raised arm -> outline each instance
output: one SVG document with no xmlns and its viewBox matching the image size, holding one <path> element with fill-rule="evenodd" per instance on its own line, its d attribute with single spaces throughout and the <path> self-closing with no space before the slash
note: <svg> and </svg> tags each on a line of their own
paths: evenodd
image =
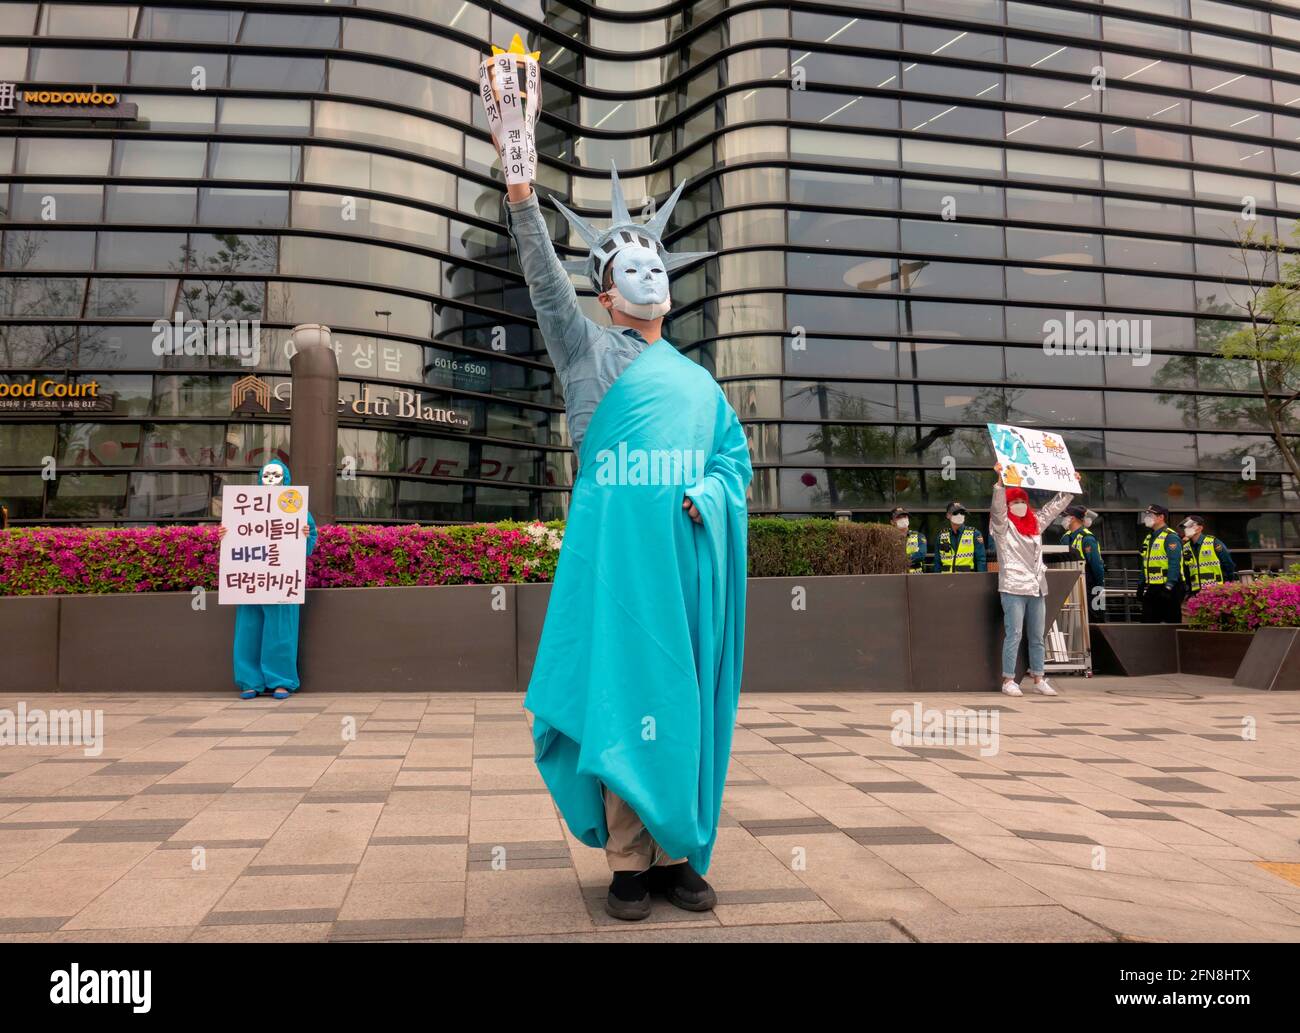
<svg viewBox="0 0 1300 1033">
<path fill-rule="evenodd" d="M 1001 467 L 999 463 L 995 468 L 995 482 L 992 493 L 990 511 L 990 533 L 996 542 L 1005 539 L 1009 522 L 1008 515 L 1005 488 L 1001 482 Z"/>
<path fill-rule="evenodd" d="M 1052 523 L 1070 504 L 1074 497 L 1072 494 L 1062 493 L 1057 493 L 1052 499 L 1038 510 L 1038 523 L 1040 536 Z"/>
<path fill-rule="evenodd" d="M 512 185 L 507 200 L 508 223 L 518 251 L 521 266 L 548 353 L 557 370 L 562 376 L 569 365 L 589 345 L 595 325 L 582 311 L 570 279 L 556 255 L 550 232 L 542 215 L 537 194 L 529 188 L 518 200 L 512 199 L 522 193 L 517 185 Z"/>
</svg>

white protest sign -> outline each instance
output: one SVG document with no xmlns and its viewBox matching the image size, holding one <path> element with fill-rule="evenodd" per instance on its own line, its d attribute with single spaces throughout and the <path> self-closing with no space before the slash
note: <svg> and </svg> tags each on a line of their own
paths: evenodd
<svg viewBox="0 0 1300 1033">
<path fill-rule="evenodd" d="M 308 522 L 308 488 L 304 486 L 280 485 L 227 485 L 222 491 L 222 526 L 225 530 L 221 544 L 219 574 L 219 604 L 302 604 L 305 595 Z"/>
<path fill-rule="evenodd" d="M 1083 489 L 1062 436 L 1050 432 L 999 424 L 987 423 L 996 456 L 1002 467 L 1002 483 L 1007 486 L 1079 494 Z"/>
</svg>

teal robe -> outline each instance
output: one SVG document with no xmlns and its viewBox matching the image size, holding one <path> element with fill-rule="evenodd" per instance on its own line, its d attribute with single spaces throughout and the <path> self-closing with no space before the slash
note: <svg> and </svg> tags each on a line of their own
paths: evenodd
<svg viewBox="0 0 1300 1033">
<path fill-rule="evenodd" d="M 744 430 L 711 374 L 661 339 L 636 357 L 601 400 L 584 436 L 566 531 L 525 705 L 532 713 L 536 763 L 569 828 L 585 844 L 601 848 L 608 838 L 601 791 L 602 782 L 632 807 L 669 857 L 686 857 L 699 873 L 707 872 L 715 840 L 740 688 L 744 640 L 748 518 L 745 492 L 753 474 Z M 681 506 L 689 495 L 703 519 L 698 525 Z"/>
</svg>

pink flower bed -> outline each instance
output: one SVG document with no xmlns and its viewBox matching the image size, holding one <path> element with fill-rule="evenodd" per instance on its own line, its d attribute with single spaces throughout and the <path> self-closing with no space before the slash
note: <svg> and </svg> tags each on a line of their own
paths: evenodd
<svg viewBox="0 0 1300 1033">
<path fill-rule="evenodd" d="M 544 582 L 553 579 L 563 525 L 507 523 L 448 527 L 335 525 L 321 527 L 315 550 L 307 562 L 309 588 Z M 0 596 L 179 591 L 217 588 L 218 534 L 215 525 L 135 528 L 27 528 L 0 533 Z"/>
<path fill-rule="evenodd" d="M 1249 632 L 1264 627 L 1300 627 L 1300 579 L 1288 575 L 1257 579 L 1249 584 L 1231 582 L 1207 586 L 1188 602 L 1187 621 L 1190 626 L 1208 630 Z"/>
</svg>

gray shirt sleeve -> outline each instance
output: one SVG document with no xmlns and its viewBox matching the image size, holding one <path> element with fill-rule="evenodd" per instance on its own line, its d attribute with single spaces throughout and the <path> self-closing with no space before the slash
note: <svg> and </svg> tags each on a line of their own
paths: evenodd
<svg viewBox="0 0 1300 1033">
<path fill-rule="evenodd" d="M 549 231 L 541 212 L 537 192 L 533 191 L 528 198 L 520 202 L 506 201 L 508 222 L 517 247 L 521 266 L 548 353 L 562 379 L 568 368 L 599 334 L 600 330 L 582 311 L 568 274 L 556 255 Z"/>
</svg>

